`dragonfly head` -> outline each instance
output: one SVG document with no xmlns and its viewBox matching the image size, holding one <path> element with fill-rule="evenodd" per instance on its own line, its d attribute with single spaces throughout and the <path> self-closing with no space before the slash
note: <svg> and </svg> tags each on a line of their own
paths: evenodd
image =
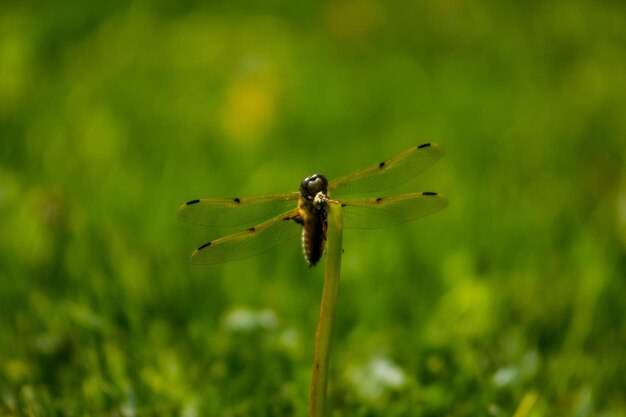
<svg viewBox="0 0 626 417">
<path fill-rule="evenodd" d="M 327 189 L 328 185 L 327 179 L 321 174 L 314 174 L 304 179 L 301 183 L 300 188 L 300 192 L 302 196 L 307 199 L 311 200 L 320 192 L 326 195 L 328 193 Z"/>
</svg>

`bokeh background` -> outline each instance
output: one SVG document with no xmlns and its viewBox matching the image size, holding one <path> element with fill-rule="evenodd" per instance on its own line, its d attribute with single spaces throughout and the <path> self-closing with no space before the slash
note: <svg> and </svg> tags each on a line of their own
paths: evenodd
<svg viewBox="0 0 626 417">
<path fill-rule="evenodd" d="M 323 278 L 323 264 L 310 270 L 302 259 L 298 238 L 250 260 L 208 267 L 191 266 L 188 259 L 195 246 L 234 230 L 216 230 L 180 223 L 175 214 L 180 204 L 193 198 L 242 196 L 295 190 L 304 176 L 319 171 L 332 178 L 383 160 L 416 144 L 436 141 L 448 150 L 442 160 L 402 190 L 439 191 L 450 198 L 450 207 L 434 216 L 396 228 L 345 231 L 342 280 L 331 361 L 330 408 L 335 416 L 626 416 L 626 6 L 620 1 L 473 2 L 454 0 L 432 2 L 356 0 L 280 2 L 215 1 L 210 3 L 149 1 L 131 2 L 2 2 L 0 10 L 0 415 L 190 416 L 306 416 L 313 342 Z"/>
</svg>

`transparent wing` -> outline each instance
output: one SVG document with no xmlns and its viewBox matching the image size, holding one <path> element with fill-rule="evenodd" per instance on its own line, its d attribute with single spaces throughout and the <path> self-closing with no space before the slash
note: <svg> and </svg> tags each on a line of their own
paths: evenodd
<svg viewBox="0 0 626 417">
<path fill-rule="evenodd" d="M 242 259 L 254 256 L 266 251 L 295 236 L 301 232 L 302 228 L 292 219 L 298 214 L 298 210 L 296 209 L 278 216 L 247 230 L 229 235 L 204 244 L 192 253 L 191 260 L 192 264 L 214 264 Z"/>
<path fill-rule="evenodd" d="M 285 193 L 281 194 L 264 195 L 245 198 L 215 199 L 201 199 L 189 201 L 181 206 L 178 211 L 178 217 L 184 221 L 197 224 L 211 226 L 237 226 L 247 224 L 251 224 L 287 211 L 295 207 L 300 193 Z"/>
<path fill-rule="evenodd" d="M 387 160 L 330 182 L 328 187 L 331 197 L 335 197 L 341 195 L 367 193 L 396 187 L 423 172 L 436 162 L 443 154 L 442 146 L 435 144 L 423 144 L 409 149 Z"/>
<path fill-rule="evenodd" d="M 387 227 L 411 221 L 437 212 L 443 209 L 448 205 L 448 201 L 445 197 L 433 192 L 426 192 L 422 193 L 413 193 L 383 198 L 353 199 L 342 201 L 344 228 L 359 228 L 366 229 Z"/>
</svg>

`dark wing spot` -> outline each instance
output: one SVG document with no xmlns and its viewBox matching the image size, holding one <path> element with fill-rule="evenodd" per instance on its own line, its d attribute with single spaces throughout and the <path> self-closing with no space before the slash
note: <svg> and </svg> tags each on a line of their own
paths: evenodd
<svg viewBox="0 0 626 417">
<path fill-rule="evenodd" d="M 438 194 L 435 192 L 423 192 L 422 195 L 432 196 L 436 196 Z"/>
<path fill-rule="evenodd" d="M 185 204 L 188 205 L 190 205 L 195 204 L 200 202 L 200 200 L 196 199 L 195 200 L 189 201 Z"/>
<path fill-rule="evenodd" d="M 256 231 L 255 227 L 252 227 L 247 230 L 251 232 L 252 232 Z"/>
<path fill-rule="evenodd" d="M 341 207 L 345 207 L 347 204 L 345 203 L 341 203 Z"/>
<path fill-rule="evenodd" d="M 240 198 L 235 198 L 232 200 L 236 203 L 240 203 L 241 202 Z"/>
<path fill-rule="evenodd" d="M 211 245 L 211 242 L 207 242 L 209 243 L 204 244 L 197 249 L 197 250 L 201 250 Z"/>
<path fill-rule="evenodd" d="M 383 162 L 379 163 L 379 168 L 381 168 L 381 169 L 385 166 L 386 162 L 384 160 Z"/>
<path fill-rule="evenodd" d="M 382 197 L 378 197 L 377 199 L 376 197 L 376 202 L 380 202 L 384 199 Z"/>
<path fill-rule="evenodd" d="M 419 149 L 425 148 L 431 146 L 431 143 L 428 143 L 420 145 L 416 148 Z"/>
</svg>

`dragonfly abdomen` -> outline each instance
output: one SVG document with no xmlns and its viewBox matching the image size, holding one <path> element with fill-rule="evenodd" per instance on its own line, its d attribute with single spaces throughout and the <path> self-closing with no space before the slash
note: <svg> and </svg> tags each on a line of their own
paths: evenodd
<svg viewBox="0 0 626 417">
<path fill-rule="evenodd" d="M 320 211 L 319 213 L 309 213 L 305 217 L 302 234 L 302 246 L 305 259 L 310 266 L 316 265 L 320 260 L 325 248 L 327 223 L 323 215 L 324 213 Z"/>
</svg>

